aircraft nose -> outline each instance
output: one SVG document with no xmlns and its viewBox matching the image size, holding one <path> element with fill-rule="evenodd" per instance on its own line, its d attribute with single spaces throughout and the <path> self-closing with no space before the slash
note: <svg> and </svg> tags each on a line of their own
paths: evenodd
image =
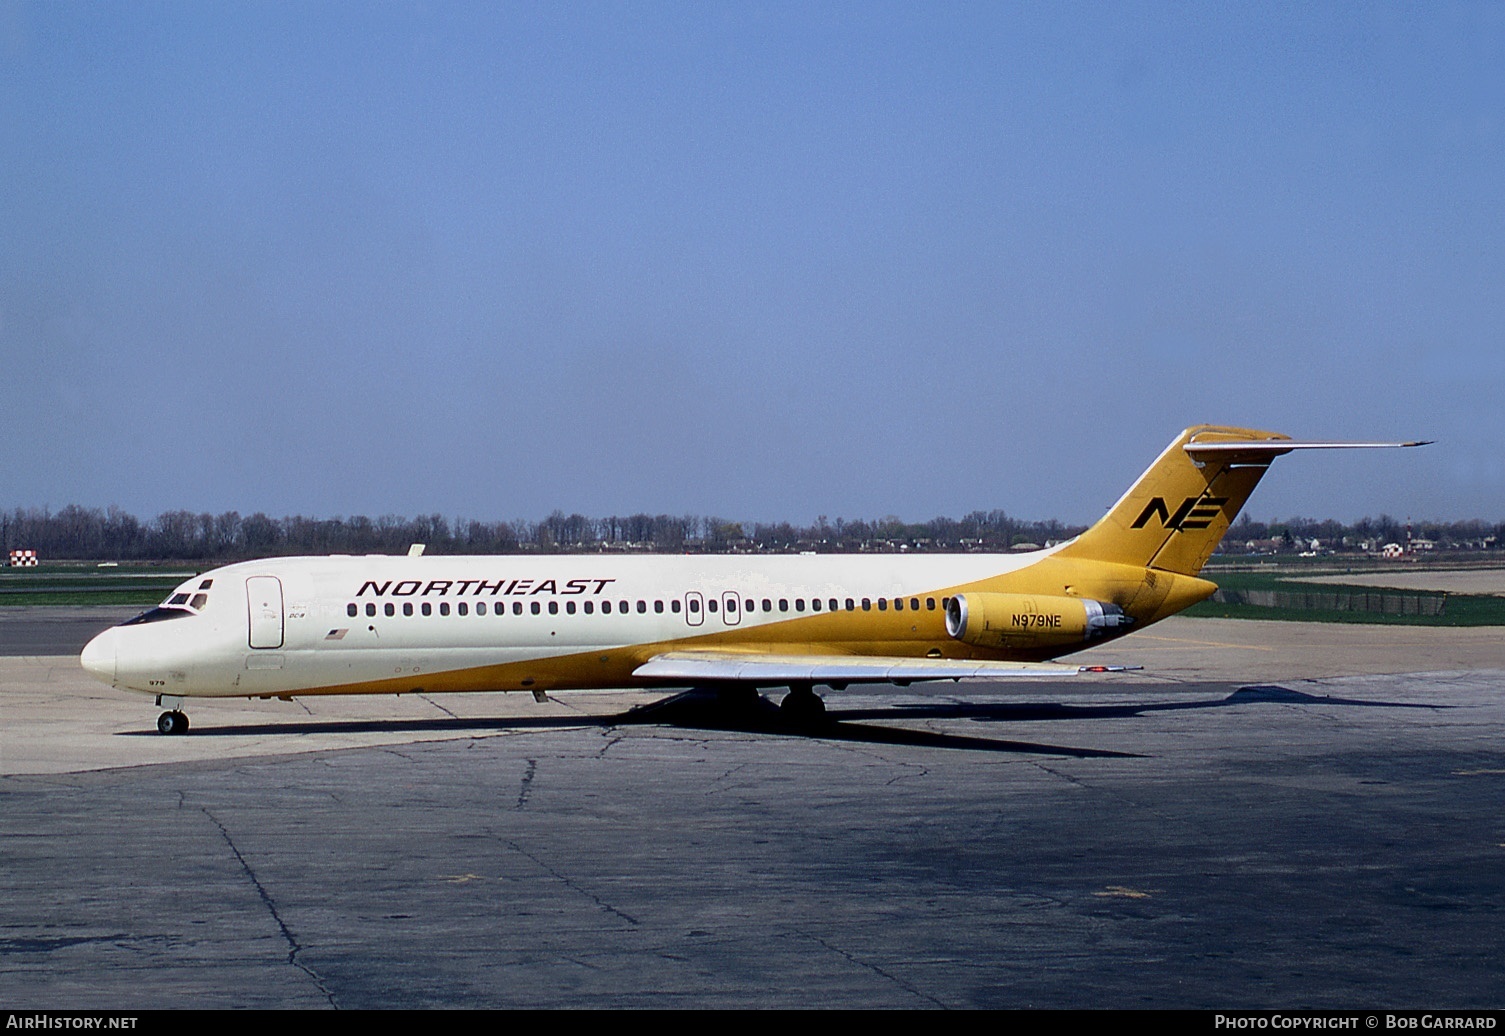
<svg viewBox="0 0 1505 1036">
<path fill-rule="evenodd" d="M 80 657 L 80 662 L 83 668 L 97 679 L 107 683 L 114 683 L 116 671 L 117 641 L 117 629 L 110 628 L 95 636 L 85 647 Z"/>
</svg>

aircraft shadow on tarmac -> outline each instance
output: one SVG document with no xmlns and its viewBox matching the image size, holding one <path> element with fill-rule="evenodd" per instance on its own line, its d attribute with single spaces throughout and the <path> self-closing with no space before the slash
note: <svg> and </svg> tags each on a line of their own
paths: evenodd
<svg viewBox="0 0 1505 1036">
<path fill-rule="evenodd" d="M 1266 703 L 1294 705 L 1433 709 L 1447 706 L 1337 698 L 1313 695 L 1274 685 L 1243 686 L 1223 696 L 1196 700 L 1137 704 L 1071 705 L 1045 702 L 960 702 L 953 700 L 898 704 L 880 708 L 834 708 L 819 718 L 789 719 L 772 700 L 750 692 L 729 697 L 710 690 L 691 690 L 625 712 L 603 716 L 475 718 L 282 722 L 194 728 L 193 737 L 261 736 L 277 734 L 443 732 L 561 729 L 639 725 L 805 737 L 826 740 L 1009 753 L 1061 755 L 1083 758 L 1139 758 L 1139 754 L 945 733 L 859 721 L 971 720 L 979 723 L 1132 718 L 1148 713 Z M 162 736 L 153 731 L 122 731 L 123 736 Z"/>
</svg>

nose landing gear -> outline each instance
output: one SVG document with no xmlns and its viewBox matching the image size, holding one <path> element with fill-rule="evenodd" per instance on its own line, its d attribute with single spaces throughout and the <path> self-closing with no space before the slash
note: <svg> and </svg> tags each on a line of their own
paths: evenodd
<svg viewBox="0 0 1505 1036">
<path fill-rule="evenodd" d="M 189 727 L 189 721 L 187 715 L 179 711 L 167 711 L 160 715 L 157 722 L 157 727 L 160 733 L 166 735 L 186 733 Z"/>
<path fill-rule="evenodd" d="M 165 735 L 186 733 L 189 727 L 189 721 L 187 715 L 180 710 L 184 699 L 179 696 L 160 694 L 156 696 L 156 705 L 170 709 L 160 715 L 157 722 L 157 728 L 160 733 Z"/>
</svg>

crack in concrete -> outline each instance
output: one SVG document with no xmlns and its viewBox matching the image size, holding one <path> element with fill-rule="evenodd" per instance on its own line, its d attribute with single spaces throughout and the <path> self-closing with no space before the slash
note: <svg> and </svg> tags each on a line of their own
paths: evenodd
<svg viewBox="0 0 1505 1036">
<path fill-rule="evenodd" d="M 302 948 L 284 922 L 270 896 L 243 855 L 236 846 L 226 827 L 206 808 L 202 808 L 202 812 L 217 828 L 273 919 L 289 948 L 287 963 L 304 972 L 326 998 L 331 1007 L 338 1008 L 334 995 L 313 970 L 296 959 Z"/>
<path fill-rule="evenodd" d="M 561 873 L 515 842 L 509 841 L 505 843 L 509 849 L 525 857 L 573 891 L 588 898 L 603 910 L 620 918 L 635 926 L 641 925 L 639 921 L 634 917 L 614 907 L 592 892 Z"/>
<path fill-rule="evenodd" d="M 1032 765 L 1057 778 L 1081 788 L 1088 789 L 1094 787 L 1085 781 L 1066 773 L 1062 772 L 1042 763 L 1032 761 Z"/>
<path fill-rule="evenodd" d="M 948 1006 L 937 998 L 918 989 L 878 965 L 862 960 L 852 953 L 831 944 L 819 936 L 796 929 L 797 934 L 816 943 L 828 951 L 836 954 L 854 965 L 872 972 L 913 996 L 944 1010 Z"/>
<path fill-rule="evenodd" d="M 458 720 L 460 717 L 455 713 L 434 700 L 426 694 L 417 694 L 418 698 L 434 708 L 440 711 L 450 718 Z"/>
<path fill-rule="evenodd" d="M 917 772 L 910 773 L 900 773 L 886 782 L 884 786 L 892 786 L 902 781 L 927 777 L 930 773 L 929 767 L 919 764 L 913 764 L 901 762 L 894 763 L 902 768 L 907 767 Z"/>
</svg>

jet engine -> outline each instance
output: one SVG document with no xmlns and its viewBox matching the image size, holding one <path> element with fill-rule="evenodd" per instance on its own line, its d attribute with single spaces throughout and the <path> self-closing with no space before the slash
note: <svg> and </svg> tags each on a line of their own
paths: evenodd
<svg viewBox="0 0 1505 1036">
<path fill-rule="evenodd" d="M 1084 644 L 1133 622 L 1117 604 L 1073 597 L 985 592 L 952 596 L 946 606 L 946 628 L 949 635 L 965 643 L 990 648 L 1063 648 Z"/>
</svg>

